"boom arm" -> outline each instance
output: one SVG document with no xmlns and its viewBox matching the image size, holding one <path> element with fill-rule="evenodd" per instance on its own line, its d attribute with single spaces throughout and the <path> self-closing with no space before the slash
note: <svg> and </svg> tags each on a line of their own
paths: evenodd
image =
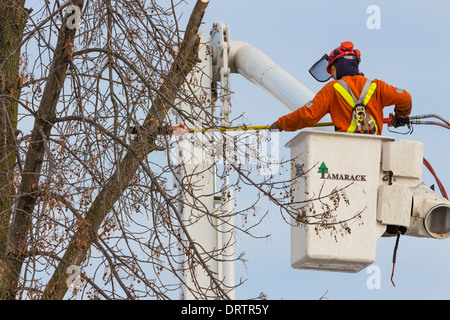
<svg viewBox="0 0 450 320">
<path fill-rule="evenodd" d="M 314 93 L 279 66 L 266 55 L 258 49 L 245 42 L 232 41 L 229 57 L 229 61 L 231 72 L 239 73 L 248 80 L 259 86 L 279 101 L 290 111 L 294 111 L 309 101 L 314 97 Z"/>
<path fill-rule="evenodd" d="M 227 84 L 229 73 L 238 73 L 270 94 L 279 101 L 291 112 L 304 105 L 314 97 L 314 93 L 309 89 L 293 77 L 262 52 L 245 42 L 235 41 L 230 41 L 229 34 L 228 25 L 215 21 L 212 33 L 213 57 L 213 64 L 214 80 Z"/>
</svg>

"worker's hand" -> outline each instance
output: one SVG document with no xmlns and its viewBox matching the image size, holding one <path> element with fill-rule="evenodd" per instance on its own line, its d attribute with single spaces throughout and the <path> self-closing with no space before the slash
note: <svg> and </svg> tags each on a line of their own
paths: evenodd
<svg viewBox="0 0 450 320">
<path fill-rule="evenodd" d="M 410 122 L 410 121 L 409 117 L 407 117 L 403 118 L 396 115 L 394 115 L 392 121 L 392 125 L 396 128 L 401 126 L 405 126 L 405 125 L 409 126 Z"/>
<path fill-rule="evenodd" d="M 270 131 L 278 130 L 279 131 L 283 131 L 282 129 L 277 126 L 276 122 L 274 122 L 269 128 Z"/>
</svg>

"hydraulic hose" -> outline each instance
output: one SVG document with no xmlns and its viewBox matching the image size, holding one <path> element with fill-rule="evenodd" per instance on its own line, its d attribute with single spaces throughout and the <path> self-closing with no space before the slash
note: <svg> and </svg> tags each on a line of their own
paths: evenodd
<svg viewBox="0 0 450 320">
<path fill-rule="evenodd" d="M 428 169 L 435 179 L 441 193 L 444 198 L 449 199 L 446 191 L 443 185 L 439 179 L 437 175 L 431 165 L 428 161 L 427 159 L 423 158 L 423 162 L 426 168 Z"/>
<path fill-rule="evenodd" d="M 425 114 L 427 115 L 423 115 L 413 116 L 409 117 L 409 124 L 429 125 L 433 125 L 440 126 L 447 129 L 450 129 L 450 122 L 438 115 L 434 114 Z M 390 127 L 393 126 L 393 118 L 394 118 L 393 114 L 390 114 L 388 118 L 384 118 L 383 121 L 385 123 Z M 425 119 L 428 118 L 436 118 L 442 121 L 443 122 L 433 121 L 427 121 L 417 120 L 420 119 Z"/>
<path fill-rule="evenodd" d="M 409 118 L 412 120 L 428 118 L 436 118 L 440 120 L 445 124 L 450 127 L 450 122 L 447 121 L 447 120 L 440 116 L 435 114 L 428 114 L 426 115 L 413 116 Z"/>
<path fill-rule="evenodd" d="M 417 121 L 413 120 L 409 122 L 412 124 L 416 124 L 431 125 L 435 125 L 443 127 L 447 129 L 450 129 L 450 125 L 447 125 L 449 124 L 433 121 Z"/>
</svg>

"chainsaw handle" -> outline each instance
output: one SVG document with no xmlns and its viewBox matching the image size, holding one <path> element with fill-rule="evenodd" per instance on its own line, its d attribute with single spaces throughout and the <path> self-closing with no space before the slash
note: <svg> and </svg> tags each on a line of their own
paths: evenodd
<svg viewBox="0 0 450 320">
<path fill-rule="evenodd" d="M 391 113 L 388 118 L 383 118 L 383 123 L 385 123 L 389 126 L 393 126 L 393 114 Z"/>
</svg>

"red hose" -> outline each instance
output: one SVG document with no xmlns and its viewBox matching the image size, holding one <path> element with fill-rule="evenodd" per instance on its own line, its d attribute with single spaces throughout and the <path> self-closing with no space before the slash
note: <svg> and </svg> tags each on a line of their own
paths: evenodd
<svg viewBox="0 0 450 320">
<path fill-rule="evenodd" d="M 448 196 L 445 189 L 443 185 L 437 176 L 437 175 L 429 162 L 424 158 L 423 157 L 423 162 L 426 167 L 434 177 L 436 181 L 442 195 L 442 196 L 448 200 Z"/>
</svg>

